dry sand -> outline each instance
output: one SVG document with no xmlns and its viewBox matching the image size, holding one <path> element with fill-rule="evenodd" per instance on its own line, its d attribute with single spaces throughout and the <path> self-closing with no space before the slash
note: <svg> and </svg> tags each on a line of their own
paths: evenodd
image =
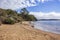
<svg viewBox="0 0 60 40">
<path fill-rule="evenodd" d="M 46 32 L 32 28 L 30 24 L 28 23 L 26 24 L 22 23 L 24 24 L 17 23 L 13 25 L 2 24 L 0 27 L 0 40 L 60 40 L 60 35 L 59 34 L 55 34 Z"/>
</svg>

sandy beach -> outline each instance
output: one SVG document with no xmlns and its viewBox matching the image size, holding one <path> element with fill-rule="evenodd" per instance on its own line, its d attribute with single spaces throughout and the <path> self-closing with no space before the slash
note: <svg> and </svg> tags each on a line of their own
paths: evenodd
<svg viewBox="0 0 60 40">
<path fill-rule="evenodd" d="M 2 24 L 0 27 L 0 40 L 60 40 L 60 35 L 58 34 L 57 34 L 46 32 L 33 28 L 32 27 L 29 23 L 30 22 L 25 22 L 21 24 L 19 23 L 17 23 L 12 25 L 6 24 Z"/>
</svg>

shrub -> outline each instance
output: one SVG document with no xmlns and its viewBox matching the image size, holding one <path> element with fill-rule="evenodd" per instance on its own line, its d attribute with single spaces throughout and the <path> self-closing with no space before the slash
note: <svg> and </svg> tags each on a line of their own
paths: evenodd
<svg viewBox="0 0 60 40">
<path fill-rule="evenodd" d="M 37 20 L 34 15 L 28 15 L 29 22 L 30 21 L 37 21 Z"/>
<path fill-rule="evenodd" d="M 25 15 L 24 18 L 26 21 L 36 21 L 38 20 L 34 17 L 36 16 L 30 15 Z"/>
<path fill-rule="evenodd" d="M 4 20 L 3 23 L 6 24 L 14 24 L 15 22 L 16 21 L 9 19 L 11 18 L 8 18 Z"/>
</svg>

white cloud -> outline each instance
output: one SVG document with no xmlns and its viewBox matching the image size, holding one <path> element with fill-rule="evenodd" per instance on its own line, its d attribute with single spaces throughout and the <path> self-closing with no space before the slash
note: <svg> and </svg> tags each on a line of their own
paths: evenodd
<svg viewBox="0 0 60 40">
<path fill-rule="evenodd" d="M 4 8 L 4 9 L 18 9 L 18 8 L 23 8 L 24 7 L 36 6 L 38 5 L 37 2 L 44 2 L 44 1 L 47 1 L 47 0 L 0 0 L 0 8 Z M 36 1 L 38 1 L 36 2 Z M 49 1 L 49 0 L 48 0 Z"/>
<path fill-rule="evenodd" d="M 35 0 L 29 0 L 31 1 L 27 0 L 0 0 L 0 8 L 11 9 L 16 9 L 25 7 L 36 6 L 36 4 Z M 31 2 L 31 3 L 30 4 L 30 2 Z M 34 4 L 33 5 L 33 3 L 34 3 Z"/>
<path fill-rule="evenodd" d="M 39 12 L 31 12 L 29 13 L 35 15 L 37 19 L 60 19 L 60 13 L 52 12 L 47 13 Z"/>
<path fill-rule="evenodd" d="M 45 0 L 42 0 L 43 3 Z"/>
<path fill-rule="evenodd" d="M 53 0 L 37 0 L 38 2 L 42 2 L 42 3 L 50 1 L 55 1 Z"/>
</svg>

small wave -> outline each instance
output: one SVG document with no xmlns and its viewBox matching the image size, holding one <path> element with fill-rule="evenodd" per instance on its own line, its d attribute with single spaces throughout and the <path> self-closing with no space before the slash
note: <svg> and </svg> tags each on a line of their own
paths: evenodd
<svg viewBox="0 0 60 40">
<path fill-rule="evenodd" d="M 54 33 L 59 34 L 60 34 L 60 21 L 38 21 L 34 22 L 34 24 L 35 28 L 45 31 Z"/>
</svg>

